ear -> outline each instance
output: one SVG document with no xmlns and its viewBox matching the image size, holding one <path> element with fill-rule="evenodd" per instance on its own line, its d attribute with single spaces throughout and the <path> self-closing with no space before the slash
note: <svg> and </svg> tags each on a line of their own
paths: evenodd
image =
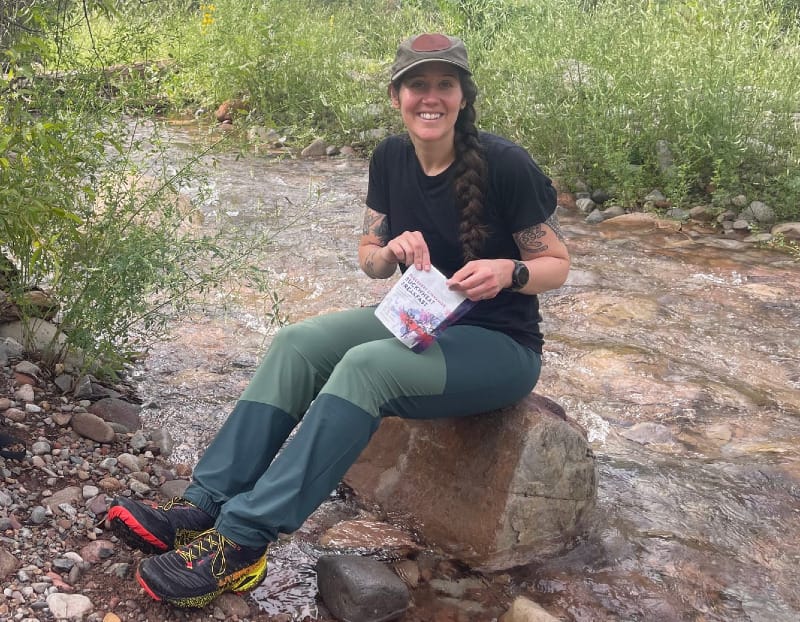
<svg viewBox="0 0 800 622">
<path fill-rule="evenodd" d="M 391 100 L 391 104 L 393 108 L 398 109 L 400 108 L 399 94 L 397 90 L 394 85 L 390 83 L 387 89 L 389 96 Z"/>
<path fill-rule="evenodd" d="M 467 102 L 465 98 L 462 98 L 460 105 L 460 110 L 462 110 L 466 108 Z"/>
</svg>

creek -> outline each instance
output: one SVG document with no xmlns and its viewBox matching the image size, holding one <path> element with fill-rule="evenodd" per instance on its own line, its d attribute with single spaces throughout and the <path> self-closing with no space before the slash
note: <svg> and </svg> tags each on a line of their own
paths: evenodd
<svg viewBox="0 0 800 622">
<path fill-rule="evenodd" d="M 559 217 L 572 255 L 573 269 L 566 285 L 541 297 L 546 341 L 543 374 L 535 391 L 558 402 L 586 431 L 597 459 L 599 480 L 597 508 L 588 534 L 565 556 L 509 571 L 510 591 L 526 595 L 565 620 L 592 622 L 607 620 L 796 622 L 800 617 L 800 375 L 800 265 L 784 254 L 765 250 L 698 225 L 677 227 L 652 219 L 631 218 L 588 226 L 577 213 L 562 212 Z M 262 268 L 273 284 L 274 299 L 234 283 L 190 317 L 175 318 L 171 341 L 153 345 L 140 376 L 140 389 L 158 409 L 143 411 L 144 419 L 170 430 L 176 440 L 175 459 L 193 464 L 246 385 L 275 330 L 270 318 L 280 317 L 292 321 L 331 310 L 376 303 L 391 283 L 367 279 L 358 269 L 356 251 L 366 189 L 367 162 L 356 158 L 295 159 L 253 155 L 219 155 L 204 172 L 213 191 L 200 206 L 210 227 L 223 215 L 238 222 L 274 230 L 273 242 L 263 250 Z M 312 583 L 282 573 L 279 556 L 272 586 L 273 611 L 314 613 Z M 176 154 L 186 153 L 199 138 L 196 126 L 170 127 L 168 136 Z M 293 542 L 285 557 L 311 567 L 314 551 Z"/>
</svg>

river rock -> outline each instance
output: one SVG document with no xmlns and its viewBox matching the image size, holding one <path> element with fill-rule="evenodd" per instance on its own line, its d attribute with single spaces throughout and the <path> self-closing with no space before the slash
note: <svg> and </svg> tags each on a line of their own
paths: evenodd
<svg viewBox="0 0 800 622">
<path fill-rule="evenodd" d="M 74 415 L 71 421 L 72 428 L 77 434 L 95 441 L 99 443 L 111 443 L 115 438 L 115 433 L 112 427 L 100 417 L 91 413 L 85 412 L 79 412 Z"/>
<path fill-rule="evenodd" d="M 319 593 L 325 604 L 336 619 L 351 622 L 382 622 L 396 619 L 408 608 L 410 597 L 407 587 L 400 578 L 387 566 L 375 559 L 349 555 L 327 555 L 319 558 L 316 567 Z"/>
<path fill-rule="evenodd" d="M 550 400 L 532 393 L 517 405 L 491 413 L 461 419 L 409 420 L 393 417 L 383 419 L 376 434 L 343 479 L 361 499 L 381 506 L 386 512 L 408 516 L 426 540 L 473 567 L 494 572 L 566 551 L 583 529 L 596 500 L 597 484 L 595 460 L 582 429 L 567 419 L 562 408 Z"/>
<path fill-rule="evenodd" d="M 504 615 L 500 617 L 499 622 L 559 622 L 559 619 L 550 614 L 536 603 L 524 597 L 518 596 L 513 602 L 510 608 Z"/>
<path fill-rule="evenodd" d="M 140 415 L 140 407 L 120 399 L 111 397 L 102 399 L 92 404 L 88 411 L 109 423 L 117 423 L 123 425 L 128 431 L 133 432 L 140 429 L 142 426 Z"/>
<path fill-rule="evenodd" d="M 797 241 L 800 240 L 800 222 L 788 222 L 773 226 L 770 232 L 774 235 L 781 235 L 788 239 Z"/>
</svg>

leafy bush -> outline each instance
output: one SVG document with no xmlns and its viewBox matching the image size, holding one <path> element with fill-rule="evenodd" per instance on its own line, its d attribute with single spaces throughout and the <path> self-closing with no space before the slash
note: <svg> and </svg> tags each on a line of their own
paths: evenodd
<svg viewBox="0 0 800 622">
<path fill-rule="evenodd" d="M 51 292 L 61 309 L 57 318 L 60 331 L 48 350 L 52 362 L 61 358 L 67 349 L 83 352 L 85 366 L 113 372 L 132 350 L 164 335 L 168 318 L 190 306 L 202 293 L 236 276 L 262 290 L 266 287 L 253 257 L 268 246 L 268 234 L 241 233 L 234 228 L 215 229 L 188 222 L 197 214 L 174 193 L 183 179 L 193 175 L 194 159 L 176 172 L 170 172 L 155 127 L 148 130 L 145 141 L 137 123 L 120 116 L 122 101 L 104 98 L 105 75 L 72 59 L 77 72 L 47 72 L 49 65 L 63 61 L 69 50 L 66 45 L 55 51 L 48 43 L 48 20 L 31 20 L 25 12 L 26 24 L 9 40 L 0 87 L 0 255 L 9 258 L 16 272 L 4 288 L 25 314 L 25 292 L 39 287 Z M 23 320 L 30 325 L 32 318 L 24 314 Z"/>
</svg>

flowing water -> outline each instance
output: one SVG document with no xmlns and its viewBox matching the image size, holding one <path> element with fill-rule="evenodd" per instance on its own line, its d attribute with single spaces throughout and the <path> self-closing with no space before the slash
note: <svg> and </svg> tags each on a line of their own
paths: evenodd
<svg viewBox="0 0 800 622">
<path fill-rule="evenodd" d="M 559 216 L 574 260 L 568 284 L 542 297 L 546 343 L 544 371 L 536 391 L 559 402 L 587 431 L 599 468 L 598 503 L 591 530 L 579 545 L 563 557 L 509 571 L 512 593 L 525 594 L 565 620 L 720 621 L 785 622 L 800 620 L 800 347 L 800 265 L 787 257 L 711 232 L 638 218 L 588 226 L 576 213 Z M 294 321 L 321 312 L 377 302 L 390 284 L 368 279 L 357 269 L 356 248 L 366 187 L 367 163 L 357 159 L 298 160 L 259 156 L 221 156 L 206 172 L 213 191 L 201 206 L 211 227 L 221 216 L 276 231 L 272 245 L 264 249 L 262 269 L 273 281 L 278 304 L 242 286 L 192 317 L 175 321 L 175 341 L 154 346 L 140 384 L 158 410 L 154 417 L 179 440 L 175 458 L 192 463 L 241 392 L 272 335 L 275 315 Z M 313 547 L 300 538 L 280 544 L 270 577 L 256 597 L 268 611 L 314 615 Z M 196 141 L 193 128 L 176 128 L 170 134 L 177 150 Z M 335 502 L 324 512 L 345 512 Z"/>
</svg>

